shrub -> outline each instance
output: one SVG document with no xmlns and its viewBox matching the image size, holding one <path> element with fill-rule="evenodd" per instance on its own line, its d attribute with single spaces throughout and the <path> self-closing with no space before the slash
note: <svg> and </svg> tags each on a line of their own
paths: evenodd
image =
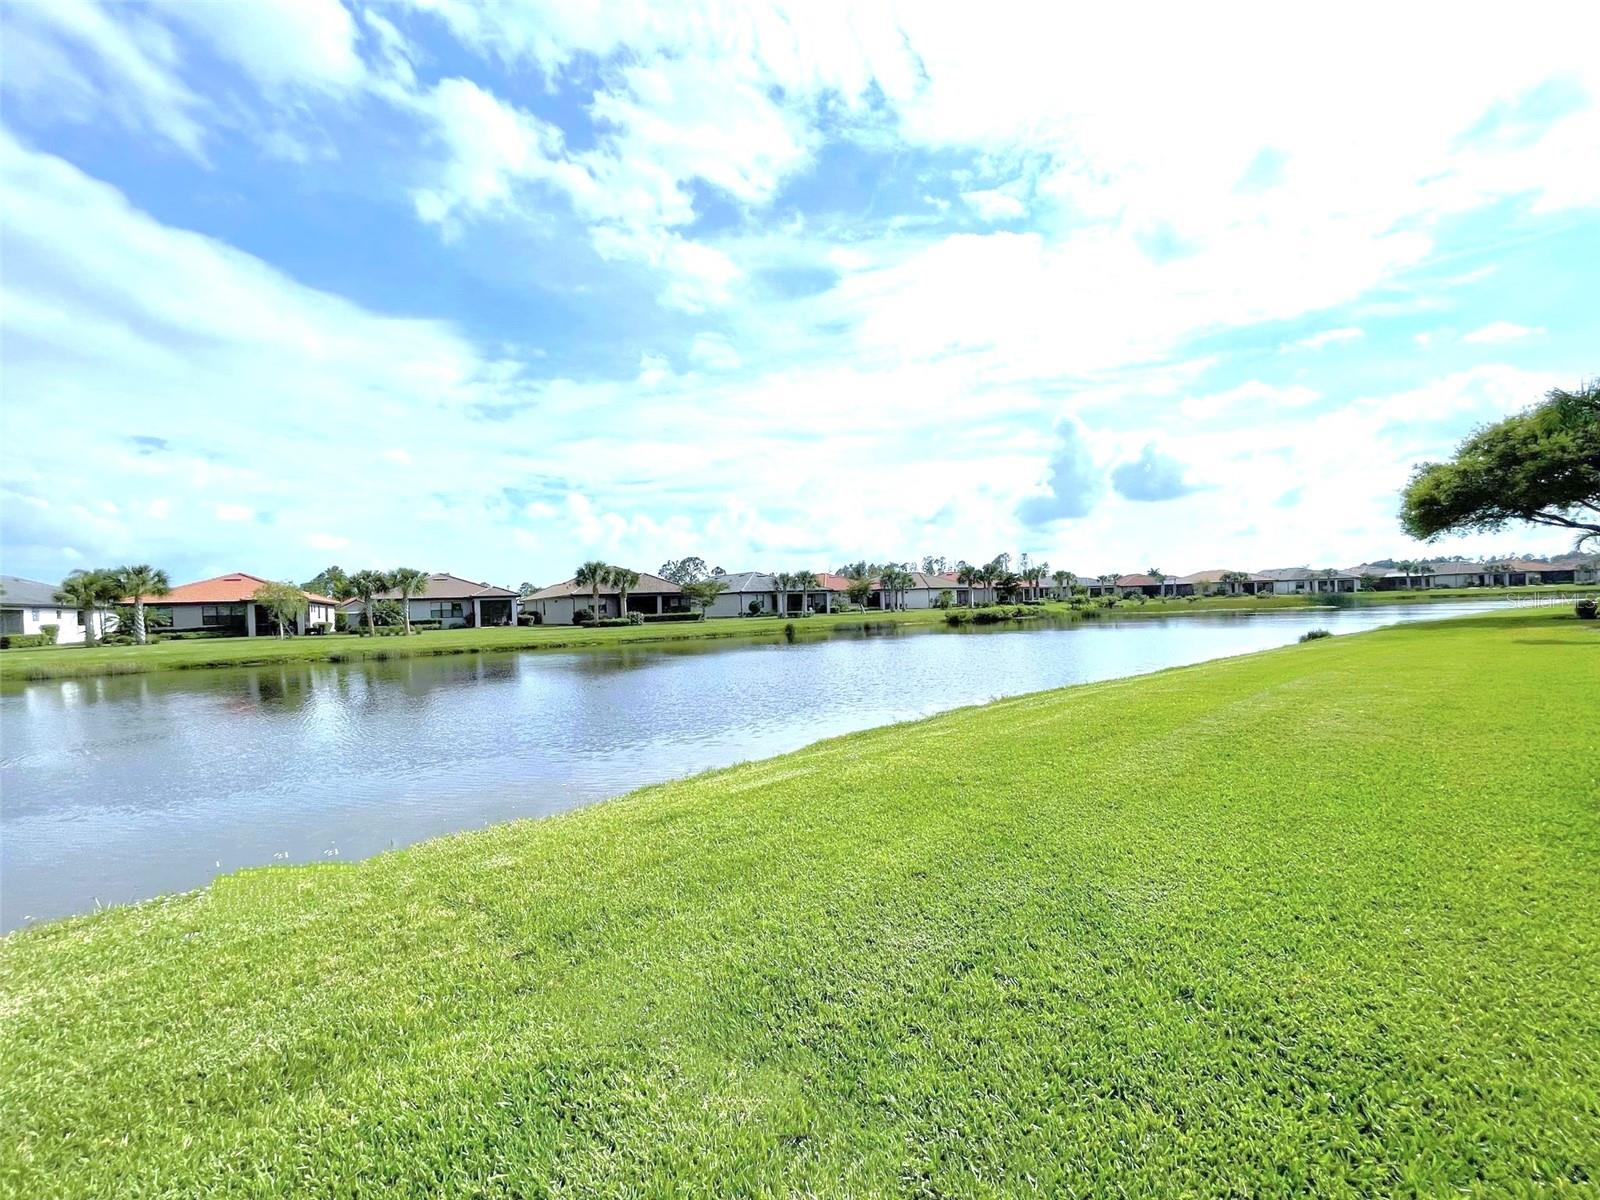
<svg viewBox="0 0 1600 1200">
<path fill-rule="evenodd" d="M 1354 596 L 1350 593 L 1338 592 L 1332 592 L 1319 596 L 1319 603 L 1327 607 L 1342 609 L 1353 607 L 1356 603 Z"/>
<path fill-rule="evenodd" d="M 59 633 L 60 628 L 59 624 L 49 623 L 51 624 L 41 624 L 40 629 L 40 635 L 47 639 L 46 644 L 52 645 L 56 643 Z"/>
<path fill-rule="evenodd" d="M 227 630 L 211 629 L 198 629 L 162 634 L 157 640 L 162 642 L 173 641 L 207 640 L 235 636 Z"/>
<path fill-rule="evenodd" d="M 748 615 L 753 617 L 761 615 L 764 611 L 764 603 L 760 600 L 752 600 L 747 607 Z"/>
<path fill-rule="evenodd" d="M 404 614 L 399 602 L 394 600 L 377 600 L 372 603 L 372 619 L 374 624 L 380 627 L 389 626 L 402 626 L 404 621 Z"/>
<path fill-rule="evenodd" d="M 595 623 L 596 619 L 596 614 L 592 608 L 587 606 L 580 608 L 575 608 L 573 615 L 573 624 L 578 625 L 583 625 Z"/>
<path fill-rule="evenodd" d="M 34 634 L 14 634 L 0 635 L 0 649 L 20 649 L 37 648 L 55 644 L 53 638 L 47 639 L 43 632 Z"/>
<path fill-rule="evenodd" d="M 783 632 L 787 642 L 791 643 L 795 641 L 796 635 L 796 626 L 791 622 L 785 624 Z"/>
<path fill-rule="evenodd" d="M 542 625 L 543 621 L 543 617 L 542 613 L 536 612 L 524 612 L 518 615 L 517 621 L 518 625 L 526 627 L 531 626 Z"/>
<path fill-rule="evenodd" d="M 699 614 L 692 612 L 667 612 L 659 614 L 643 614 L 643 623 L 654 623 L 684 621 L 694 621 L 699 619 Z"/>
<path fill-rule="evenodd" d="M 974 618 L 972 612 L 962 611 L 948 611 L 944 619 L 947 625 L 958 626 L 971 623 Z"/>
<path fill-rule="evenodd" d="M 1578 600 L 1574 607 L 1575 614 L 1579 619 L 1588 620 L 1594 620 L 1597 616 L 1597 603 L 1595 599 L 1588 598 Z"/>
<path fill-rule="evenodd" d="M 1317 628 L 1308 631 L 1299 637 L 1299 642 L 1303 643 L 1330 637 L 1332 636 L 1331 631 L 1321 628 Z"/>
</svg>

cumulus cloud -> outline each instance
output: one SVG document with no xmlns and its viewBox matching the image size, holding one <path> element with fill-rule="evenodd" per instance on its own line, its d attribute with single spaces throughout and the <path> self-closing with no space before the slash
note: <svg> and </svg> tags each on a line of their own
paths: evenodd
<svg viewBox="0 0 1600 1200">
<path fill-rule="evenodd" d="M 1142 502 L 1157 502 L 1180 498 L 1199 490 L 1199 486 L 1186 480 L 1186 467 L 1174 458 L 1158 449 L 1154 443 L 1146 444 L 1138 457 L 1118 465 L 1111 471 L 1111 482 L 1117 493 L 1127 499 Z"/>
<path fill-rule="evenodd" d="M 1069 420 L 1056 427 L 1057 444 L 1049 460 L 1044 494 L 1027 497 L 1018 507 L 1017 515 L 1025 525 L 1036 527 L 1058 521 L 1083 517 L 1093 510 L 1103 491 L 1103 475 L 1081 426 Z"/>
</svg>

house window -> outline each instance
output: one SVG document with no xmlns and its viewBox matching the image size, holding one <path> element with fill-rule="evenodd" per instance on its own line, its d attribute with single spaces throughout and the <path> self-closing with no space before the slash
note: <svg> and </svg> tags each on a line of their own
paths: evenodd
<svg viewBox="0 0 1600 1200">
<path fill-rule="evenodd" d="M 463 605 L 459 602 L 440 602 L 431 605 L 429 611 L 429 619 L 442 620 L 463 617 Z"/>
<path fill-rule="evenodd" d="M 244 604 L 226 604 L 222 605 L 201 605 L 201 625 L 206 626 L 226 626 L 242 622 L 244 617 Z"/>
<path fill-rule="evenodd" d="M 40 610 L 36 609 L 31 609 L 31 619 L 36 622 L 39 620 Z"/>
</svg>

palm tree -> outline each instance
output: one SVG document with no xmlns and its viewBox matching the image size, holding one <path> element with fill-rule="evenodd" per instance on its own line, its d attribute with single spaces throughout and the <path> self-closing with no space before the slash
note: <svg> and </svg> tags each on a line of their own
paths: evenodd
<svg viewBox="0 0 1600 1200">
<path fill-rule="evenodd" d="M 122 591 L 117 574 L 102 569 L 76 570 L 68 575 L 54 595 L 54 600 L 77 610 L 84 628 L 84 646 L 94 646 L 96 639 L 94 620 L 96 615 L 121 596 Z"/>
<path fill-rule="evenodd" d="M 577 570 L 574 577 L 574 583 L 580 587 L 588 587 L 591 592 L 593 613 L 596 621 L 601 618 L 599 597 L 602 587 L 611 582 L 613 569 L 609 565 L 597 560 L 591 560 L 582 564 Z"/>
<path fill-rule="evenodd" d="M 359 571 L 349 576 L 347 582 L 353 596 L 362 602 L 369 635 L 375 635 L 374 605 L 379 594 L 389 589 L 391 585 L 389 577 L 384 572 L 368 569 Z"/>
<path fill-rule="evenodd" d="M 640 583 L 641 577 L 640 573 L 624 567 L 613 567 L 611 577 L 618 590 L 619 596 L 619 615 L 627 618 L 627 599 L 630 591 Z"/>
<path fill-rule="evenodd" d="M 1153 567 L 1149 567 L 1146 573 L 1156 581 L 1158 589 L 1158 596 L 1164 595 L 1164 583 L 1167 577 L 1159 568 Z"/>
<path fill-rule="evenodd" d="M 1430 577 L 1436 573 L 1434 565 L 1425 561 L 1417 562 L 1417 572 L 1423 583 L 1423 587 L 1431 587 Z"/>
<path fill-rule="evenodd" d="M 135 641 L 142 646 L 147 643 L 147 623 L 145 609 L 147 598 L 156 598 L 168 594 L 171 590 L 169 577 L 165 571 L 145 564 L 122 567 L 117 573 L 117 584 L 122 595 L 129 598 L 133 607 L 133 629 Z"/>
<path fill-rule="evenodd" d="M 1072 572 L 1059 569 L 1052 573 L 1052 578 L 1055 585 L 1058 598 L 1065 598 L 1070 587 L 1075 584 L 1076 580 Z"/>
<path fill-rule="evenodd" d="M 807 593 L 820 587 L 820 582 L 815 574 L 807 569 L 793 574 L 791 578 L 791 586 L 802 594 L 802 611 L 807 609 Z"/>
<path fill-rule="evenodd" d="M 973 590 L 980 580 L 981 576 L 980 569 L 964 561 L 959 563 L 956 573 L 957 582 L 968 588 L 968 602 L 969 606 L 974 604 Z"/>
<path fill-rule="evenodd" d="M 412 634 L 409 610 L 409 600 L 420 595 L 426 590 L 429 578 L 426 572 L 414 569 L 401 567 L 394 570 L 388 575 L 391 586 L 397 593 L 402 609 L 406 637 Z"/>
</svg>

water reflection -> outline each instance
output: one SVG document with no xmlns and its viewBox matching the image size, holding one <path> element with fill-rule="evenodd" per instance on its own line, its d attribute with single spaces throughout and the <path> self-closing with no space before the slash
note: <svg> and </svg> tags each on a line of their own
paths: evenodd
<svg viewBox="0 0 1600 1200">
<path fill-rule="evenodd" d="M 1346 632 L 1402 620 L 1482 610 L 1481 604 L 1282 614 L 1098 620 L 1058 627 L 915 630 L 892 626 L 770 644 L 707 642 L 618 647 L 600 651 L 447 656 L 355 664 L 305 664 L 39 682 L 0 695 L 0 927 L 196 886 L 222 871 L 268 862 L 360 857 L 435 834 L 577 806 L 649 782 L 792 749 L 819 738 L 1032 690 L 1143 672 L 1288 643 L 1315 625 Z"/>
</svg>

